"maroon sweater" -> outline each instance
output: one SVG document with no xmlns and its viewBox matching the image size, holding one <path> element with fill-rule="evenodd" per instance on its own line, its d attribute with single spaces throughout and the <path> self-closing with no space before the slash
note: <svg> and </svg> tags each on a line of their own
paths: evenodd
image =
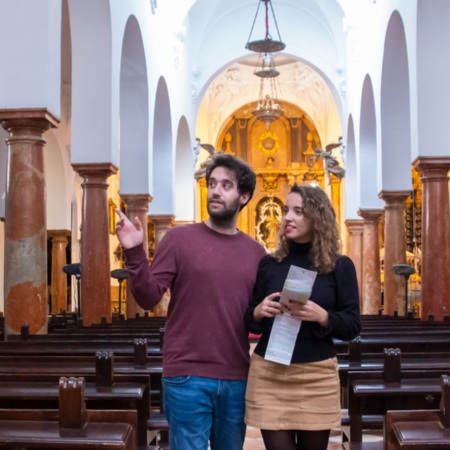
<svg viewBox="0 0 450 450">
<path fill-rule="evenodd" d="M 246 379 L 249 361 L 249 342 L 244 320 L 244 314 L 251 298 L 259 261 L 265 254 L 263 247 L 243 232 L 232 235 L 227 235 L 216 232 L 203 223 L 198 223 L 174 227 L 169 230 L 156 248 L 153 261 L 150 267 L 142 245 L 125 251 L 126 265 L 130 272 L 131 290 L 139 305 L 145 309 L 153 308 L 161 299 L 167 288 L 172 289 L 165 330 L 163 354 L 163 375 L 168 377 L 189 375 L 232 380 Z"/>
</svg>

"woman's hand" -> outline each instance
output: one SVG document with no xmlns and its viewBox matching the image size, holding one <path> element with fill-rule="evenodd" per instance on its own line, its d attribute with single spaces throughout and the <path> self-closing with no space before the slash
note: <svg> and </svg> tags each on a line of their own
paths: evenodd
<svg viewBox="0 0 450 450">
<path fill-rule="evenodd" d="M 290 308 L 290 312 L 293 317 L 299 320 L 314 322 L 318 322 L 325 329 L 328 325 L 329 317 L 328 312 L 316 303 L 310 300 L 305 303 L 293 300 L 289 300 Z"/>
<path fill-rule="evenodd" d="M 279 302 L 274 300 L 275 298 L 280 296 L 282 293 L 278 292 L 265 297 L 263 301 L 254 309 L 253 317 L 256 322 L 260 322 L 264 317 L 272 318 L 279 314 L 283 314 L 283 306 Z"/>
</svg>

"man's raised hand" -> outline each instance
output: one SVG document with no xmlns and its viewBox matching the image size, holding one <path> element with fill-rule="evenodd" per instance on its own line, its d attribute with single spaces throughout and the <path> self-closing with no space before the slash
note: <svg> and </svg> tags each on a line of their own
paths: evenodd
<svg viewBox="0 0 450 450">
<path fill-rule="evenodd" d="M 125 214 L 117 208 L 115 210 L 119 217 L 119 219 L 116 223 L 115 232 L 118 238 L 120 243 L 124 249 L 132 248 L 143 244 L 143 239 L 144 235 L 141 223 L 137 217 L 134 218 L 133 223 L 129 220 Z"/>
</svg>

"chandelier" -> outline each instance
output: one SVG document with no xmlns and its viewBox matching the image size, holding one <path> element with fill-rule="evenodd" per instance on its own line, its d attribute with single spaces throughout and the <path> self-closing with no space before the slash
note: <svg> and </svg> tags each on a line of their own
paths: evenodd
<svg viewBox="0 0 450 450">
<path fill-rule="evenodd" d="M 268 130 L 270 125 L 270 124 L 282 116 L 284 112 L 277 100 L 277 91 L 276 78 L 279 74 L 275 67 L 273 55 L 269 54 L 266 54 L 261 58 L 262 62 L 260 68 L 257 63 L 254 74 L 260 78 L 259 100 L 256 109 L 252 113 L 257 119 L 265 123 Z"/>
<path fill-rule="evenodd" d="M 279 52 L 285 48 L 285 44 L 282 42 L 272 5 L 270 0 L 259 0 L 258 6 L 247 43 L 245 48 L 260 54 L 256 64 L 254 74 L 260 78 L 260 84 L 258 102 L 256 109 L 252 113 L 258 120 L 263 121 L 268 129 L 271 123 L 281 117 L 284 113 L 277 100 L 277 90 L 276 79 L 280 74 L 276 68 L 273 53 Z M 258 15 L 261 2 L 265 3 L 265 18 L 264 22 L 265 34 L 263 39 L 257 40 L 251 40 L 252 35 Z M 278 40 L 274 40 L 270 34 L 269 29 L 269 5 L 273 20 L 278 34 Z"/>
<path fill-rule="evenodd" d="M 285 44 L 282 42 L 272 5 L 271 0 L 260 0 L 257 9 L 250 33 L 247 43 L 245 47 L 247 49 L 261 54 L 265 54 L 279 52 L 285 48 Z M 258 15 L 261 2 L 265 3 L 265 19 L 264 23 L 265 27 L 265 35 L 263 39 L 250 41 L 252 34 Z M 277 32 L 279 41 L 273 39 L 269 32 L 269 4 L 272 15 L 272 19 L 275 25 Z"/>
</svg>

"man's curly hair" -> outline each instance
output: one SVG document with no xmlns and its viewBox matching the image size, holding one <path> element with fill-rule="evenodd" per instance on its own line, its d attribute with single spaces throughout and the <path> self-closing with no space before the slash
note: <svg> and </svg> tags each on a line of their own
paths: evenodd
<svg viewBox="0 0 450 450">
<path fill-rule="evenodd" d="M 312 245 L 310 251 L 310 258 L 313 270 L 315 270 L 319 273 L 329 273 L 334 269 L 336 260 L 340 250 L 340 240 L 335 211 L 328 197 L 324 191 L 318 187 L 313 187 L 309 185 L 302 185 L 294 184 L 291 189 L 290 193 L 297 193 L 303 198 L 303 213 L 305 217 L 311 220 L 313 233 Z M 284 230 L 284 218 L 278 234 L 279 240 L 278 245 L 274 253 L 274 257 L 279 261 L 285 258 L 289 251 L 289 241 L 286 237 Z"/>
<path fill-rule="evenodd" d="M 249 198 L 245 204 L 241 205 L 239 210 L 242 210 L 252 197 L 256 186 L 256 176 L 251 166 L 239 158 L 229 154 L 219 153 L 214 154 L 209 165 L 206 167 L 206 182 L 208 186 L 211 174 L 216 167 L 224 167 L 234 172 L 237 180 L 237 187 L 239 194 L 249 194 Z"/>
</svg>

